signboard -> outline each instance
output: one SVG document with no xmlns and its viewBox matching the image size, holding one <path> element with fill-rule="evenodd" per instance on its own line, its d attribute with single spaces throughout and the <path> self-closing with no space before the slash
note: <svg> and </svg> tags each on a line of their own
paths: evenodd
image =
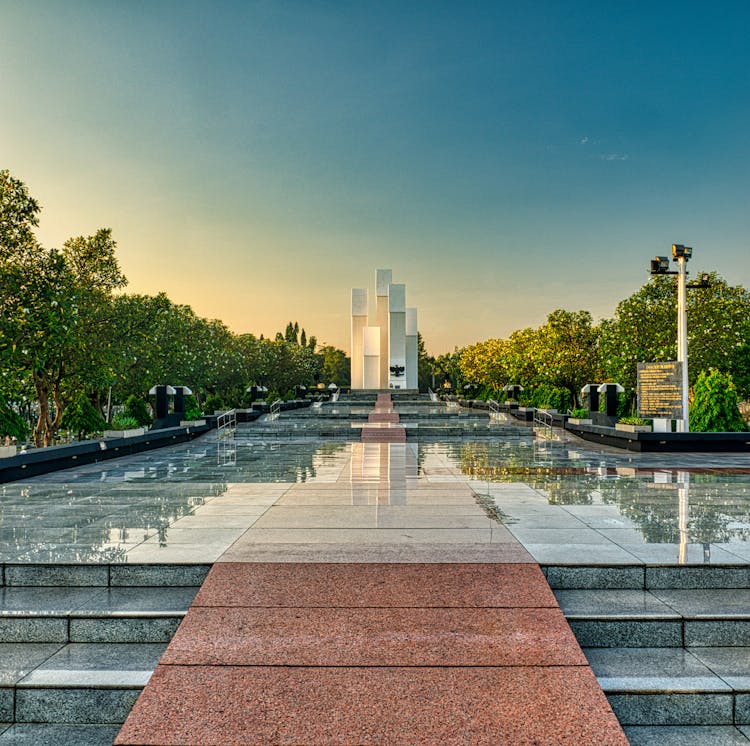
<svg viewBox="0 0 750 746">
<path fill-rule="evenodd" d="M 646 418 L 683 419 L 682 404 L 682 363 L 675 361 L 668 362 L 638 363 L 637 368 L 637 391 L 639 416 Z"/>
</svg>

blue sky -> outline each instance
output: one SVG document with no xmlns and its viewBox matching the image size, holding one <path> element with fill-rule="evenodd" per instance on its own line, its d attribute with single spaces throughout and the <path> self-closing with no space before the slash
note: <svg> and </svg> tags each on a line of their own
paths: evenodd
<svg viewBox="0 0 750 746">
<path fill-rule="evenodd" d="M 436 353 L 542 322 L 554 308 L 588 309 L 599 319 L 646 281 L 647 260 L 678 242 L 694 246 L 693 270 L 717 270 L 731 282 L 750 285 L 750 185 L 750 51 L 750 7 L 743 3 L 441 2 L 3 2 L 0 6 L 0 164 L 26 183 L 44 207 L 39 235 L 47 245 L 58 246 L 68 237 L 112 226 L 131 292 L 165 292 L 205 316 L 223 319 L 234 331 L 272 334 L 294 318 L 323 341 L 348 349 L 349 287 L 373 285 L 376 267 L 390 267 L 420 312 L 420 327 L 429 350 Z"/>
</svg>

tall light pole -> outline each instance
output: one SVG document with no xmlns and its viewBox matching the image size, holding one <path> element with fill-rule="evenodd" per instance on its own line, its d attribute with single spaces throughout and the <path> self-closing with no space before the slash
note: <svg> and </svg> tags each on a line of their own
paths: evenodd
<svg viewBox="0 0 750 746">
<path fill-rule="evenodd" d="M 689 411 L 688 392 L 689 388 L 686 299 L 688 287 L 706 287 L 707 283 L 702 278 L 700 283 L 688 286 L 686 281 L 687 275 L 687 262 L 692 256 L 692 248 L 679 244 L 672 244 L 672 258 L 678 265 L 678 271 L 670 271 L 668 257 L 658 256 L 651 262 L 650 270 L 651 274 L 668 274 L 677 275 L 677 360 L 681 365 L 681 398 L 683 419 L 677 421 L 677 432 L 689 432 Z"/>
<path fill-rule="evenodd" d="M 686 284 L 687 272 L 686 265 L 692 254 L 692 248 L 677 244 L 672 244 L 672 258 L 678 265 L 677 282 L 677 359 L 682 365 L 682 405 L 683 419 L 677 423 L 678 432 L 689 432 L 689 414 L 688 391 L 689 387 L 688 372 L 687 316 L 686 309 L 686 299 L 687 291 Z"/>
</svg>

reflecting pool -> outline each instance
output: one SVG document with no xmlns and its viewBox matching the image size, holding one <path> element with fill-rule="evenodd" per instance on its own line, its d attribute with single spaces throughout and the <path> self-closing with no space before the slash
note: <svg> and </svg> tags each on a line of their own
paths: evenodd
<svg viewBox="0 0 750 746">
<path fill-rule="evenodd" d="M 212 434 L 193 442 L 0 486 L 0 561 L 45 562 L 213 561 L 296 485 L 320 486 L 342 506 L 411 506 L 426 490 L 450 489 L 451 484 L 467 484 L 486 513 L 505 525 L 539 562 L 745 562 L 750 560 L 750 458 L 743 454 L 637 454 L 596 448 L 578 441 L 547 441 L 519 435 L 491 439 L 393 444 L 299 440 L 273 441 L 256 438 L 250 425 L 235 438 L 217 441 Z"/>
</svg>

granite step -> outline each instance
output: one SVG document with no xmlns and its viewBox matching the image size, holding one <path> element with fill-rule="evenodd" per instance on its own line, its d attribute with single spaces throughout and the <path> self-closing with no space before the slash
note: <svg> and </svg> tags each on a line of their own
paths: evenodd
<svg viewBox="0 0 750 746">
<path fill-rule="evenodd" d="M 6 565 L 0 566 L 0 697 L 0 743 L 57 744 L 111 744 L 186 613 L 208 570 L 208 565 Z"/>
<path fill-rule="evenodd" d="M 71 643 L 64 645 L 33 643 L 0 643 L 0 719 L 18 724 L 117 724 L 123 722 L 152 673 L 166 647 L 166 643 L 118 643 L 110 644 L 88 643 Z"/>
<path fill-rule="evenodd" d="M 155 643 L 170 641 L 197 591 L 197 587 L 176 588 L 57 588 L 9 587 L 0 588 L 0 643 L 132 642 Z"/>
<path fill-rule="evenodd" d="M 746 567 L 640 567 L 546 567 L 545 575 L 599 683 L 632 744 L 750 744 L 750 584 Z"/>
<path fill-rule="evenodd" d="M 674 647 L 743 646 L 750 645 L 750 589 L 712 589 L 642 590 L 556 590 L 555 595 L 581 647 Z"/>
<path fill-rule="evenodd" d="M 750 725 L 750 648 L 703 648 L 584 648 L 584 653 L 621 724 L 658 726 L 681 725 Z"/>
</svg>

